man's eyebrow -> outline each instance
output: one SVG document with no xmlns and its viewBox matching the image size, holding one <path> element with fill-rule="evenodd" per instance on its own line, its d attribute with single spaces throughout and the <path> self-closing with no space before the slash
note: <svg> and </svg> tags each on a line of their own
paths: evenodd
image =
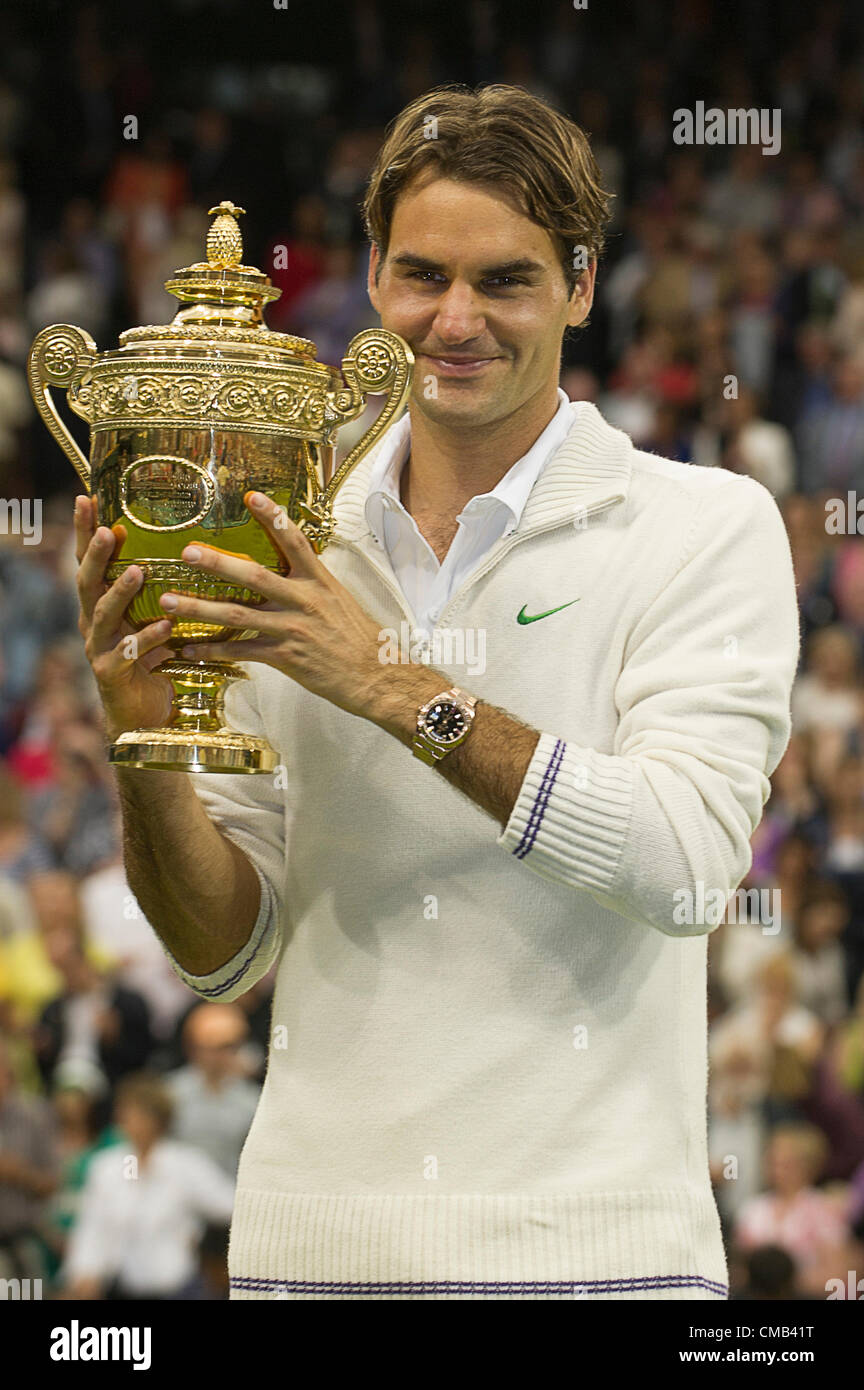
<svg viewBox="0 0 864 1390">
<path fill-rule="evenodd" d="M 528 258 L 520 258 L 506 262 L 482 267 L 480 271 L 481 278 L 490 278 L 496 276 L 520 274 L 533 274 L 545 271 L 547 267 Z M 445 268 L 441 263 L 412 253 L 404 253 L 392 258 L 392 264 L 411 267 L 437 273 L 446 273 Z"/>
</svg>

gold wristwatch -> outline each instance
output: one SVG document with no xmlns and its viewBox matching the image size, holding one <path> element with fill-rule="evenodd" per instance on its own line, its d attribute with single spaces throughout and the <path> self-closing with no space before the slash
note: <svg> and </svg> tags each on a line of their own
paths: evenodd
<svg viewBox="0 0 864 1390">
<path fill-rule="evenodd" d="M 416 731 L 413 742 L 413 754 L 429 765 L 434 765 L 454 749 L 463 744 L 469 735 L 476 711 L 477 698 L 467 694 L 454 686 L 426 702 L 418 711 Z"/>
</svg>

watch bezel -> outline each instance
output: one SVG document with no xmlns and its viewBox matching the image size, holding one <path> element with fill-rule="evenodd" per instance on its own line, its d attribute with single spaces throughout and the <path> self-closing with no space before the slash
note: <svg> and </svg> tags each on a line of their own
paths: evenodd
<svg viewBox="0 0 864 1390">
<path fill-rule="evenodd" d="M 454 747 L 464 736 L 470 726 L 470 722 L 461 703 L 450 697 L 446 699 L 439 698 L 432 701 L 423 715 L 423 731 L 426 737 L 441 747 Z M 430 727 L 427 721 L 435 708 L 448 709 L 459 712 L 464 724 L 455 735 L 448 737 L 438 734 L 436 730 Z"/>
<path fill-rule="evenodd" d="M 437 748 L 447 751 L 456 747 L 465 739 L 470 730 L 476 711 L 474 707 L 466 701 L 455 696 L 449 690 L 440 693 L 425 703 L 418 712 L 418 720 L 417 735 L 421 735 Z M 465 721 L 465 726 L 454 739 L 444 739 L 427 727 L 426 720 L 429 713 L 435 706 L 446 704 L 459 711 Z"/>
</svg>

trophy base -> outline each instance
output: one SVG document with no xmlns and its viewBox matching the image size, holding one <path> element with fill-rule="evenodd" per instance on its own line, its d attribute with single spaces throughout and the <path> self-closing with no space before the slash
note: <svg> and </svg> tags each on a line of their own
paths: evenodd
<svg viewBox="0 0 864 1390">
<path fill-rule="evenodd" d="M 193 732 L 166 727 L 131 731 L 121 735 L 109 749 L 109 761 L 112 765 L 145 770 L 182 771 L 196 773 L 270 773 L 278 766 L 278 756 L 265 740 L 238 733 L 229 729 Z"/>
<path fill-rule="evenodd" d="M 247 678 L 246 672 L 229 662 L 192 662 L 171 659 L 155 669 L 171 681 L 173 688 L 173 721 L 162 727 L 138 729 L 121 734 L 110 747 L 108 760 L 111 765 L 144 770 L 183 771 L 193 773 L 271 773 L 279 764 L 278 755 L 266 739 L 233 730 L 225 724 L 224 694 L 232 681 Z"/>
</svg>

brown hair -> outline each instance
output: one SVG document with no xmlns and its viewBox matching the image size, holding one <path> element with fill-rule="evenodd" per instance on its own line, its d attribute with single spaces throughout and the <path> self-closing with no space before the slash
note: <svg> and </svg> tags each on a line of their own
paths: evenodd
<svg viewBox="0 0 864 1390">
<path fill-rule="evenodd" d="M 386 256 L 395 205 L 398 197 L 421 172 L 466 183 L 493 184 L 508 192 L 522 212 L 549 232 L 558 247 L 569 298 L 584 268 L 574 268 L 574 249 L 584 246 L 587 260 L 598 259 L 603 250 L 612 194 L 601 188 L 600 173 L 585 133 L 571 120 L 522 87 L 494 83 L 473 89 L 455 83 L 439 86 L 410 102 L 390 125 L 370 177 L 362 208 L 367 235 L 378 246 L 381 257 Z"/>
<path fill-rule="evenodd" d="M 173 1098 L 170 1091 L 158 1074 L 145 1071 L 140 1071 L 128 1075 L 120 1080 L 117 1085 L 114 1098 L 115 1110 L 124 1105 L 134 1105 L 144 1110 L 154 1118 L 162 1134 L 169 1130 L 173 1118 L 174 1108 Z"/>
</svg>

